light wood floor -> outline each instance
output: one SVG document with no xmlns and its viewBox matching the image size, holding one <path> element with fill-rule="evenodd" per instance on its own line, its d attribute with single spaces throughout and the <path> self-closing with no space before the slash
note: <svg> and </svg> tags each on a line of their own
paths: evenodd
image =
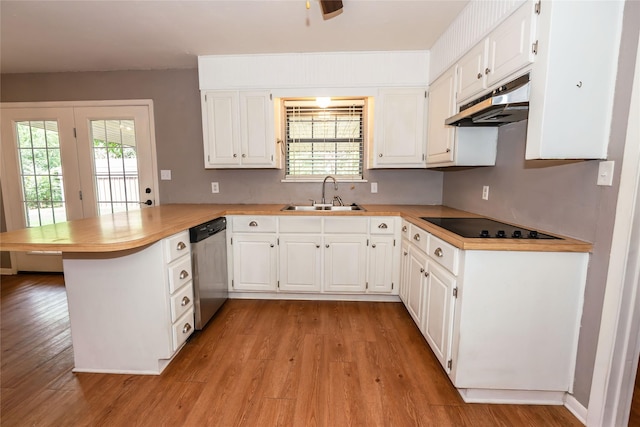
<svg viewBox="0 0 640 427">
<path fill-rule="evenodd" d="M 194 335 L 161 376 L 72 374 L 73 359 L 66 302 L 62 275 L 20 275 L 1 277 L 1 426 L 12 426 L 423 426 L 581 426 L 580 422 L 562 406 L 536 406 L 465 404 L 454 389 L 401 303 L 307 302 L 230 300 L 204 331 Z"/>
</svg>

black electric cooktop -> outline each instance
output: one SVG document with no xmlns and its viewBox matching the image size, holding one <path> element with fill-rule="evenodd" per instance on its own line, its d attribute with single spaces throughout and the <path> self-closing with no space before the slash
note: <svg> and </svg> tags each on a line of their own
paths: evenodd
<svg viewBox="0 0 640 427">
<path fill-rule="evenodd" d="M 484 218 L 445 218 L 421 217 L 421 219 L 429 222 L 465 238 L 495 238 L 518 239 L 560 239 L 560 238 L 542 233 L 537 231 L 515 226 Z"/>
</svg>

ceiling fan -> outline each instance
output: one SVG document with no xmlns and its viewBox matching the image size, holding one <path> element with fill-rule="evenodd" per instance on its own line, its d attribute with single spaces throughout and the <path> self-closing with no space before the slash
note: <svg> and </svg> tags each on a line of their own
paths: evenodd
<svg viewBox="0 0 640 427">
<path fill-rule="evenodd" d="M 323 19 L 326 20 L 330 19 L 342 13 L 343 9 L 343 4 L 342 0 L 319 0 L 322 9 Z M 306 0 L 306 8 L 308 9 L 310 8 L 310 4 L 309 0 Z"/>
</svg>

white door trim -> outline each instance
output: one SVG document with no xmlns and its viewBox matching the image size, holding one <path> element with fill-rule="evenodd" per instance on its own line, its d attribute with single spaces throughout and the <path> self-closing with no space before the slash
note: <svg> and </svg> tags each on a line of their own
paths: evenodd
<svg viewBox="0 0 640 427">
<path fill-rule="evenodd" d="M 636 119 L 640 115 L 640 44 L 639 42 L 636 61 L 627 132 L 622 164 L 621 175 L 610 259 L 605 292 L 600 330 L 586 423 L 587 426 L 613 426 L 626 425 L 629 416 L 640 350 L 640 295 L 638 287 L 640 276 L 640 127 Z"/>
</svg>

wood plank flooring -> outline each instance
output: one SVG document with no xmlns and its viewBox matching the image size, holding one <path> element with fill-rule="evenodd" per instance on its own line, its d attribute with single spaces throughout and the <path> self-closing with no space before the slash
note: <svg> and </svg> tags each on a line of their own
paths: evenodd
<svg viewBox="0 0 640 427">
<path fill-rule="evenodd" d="M 145 376 L 71 373 L 73 358 L 64 285 L 62 275 L 20 275 L 1 277 L 1 319 L 0 422 L 2 426 L 448 426 L 581 426 L 580 422 L 563 406 L 546 406 L 464 404 L 401 303 L 380 303 L 229 300 L 204 331 L 195 334 L 161 376 Z"/>
</svg>

